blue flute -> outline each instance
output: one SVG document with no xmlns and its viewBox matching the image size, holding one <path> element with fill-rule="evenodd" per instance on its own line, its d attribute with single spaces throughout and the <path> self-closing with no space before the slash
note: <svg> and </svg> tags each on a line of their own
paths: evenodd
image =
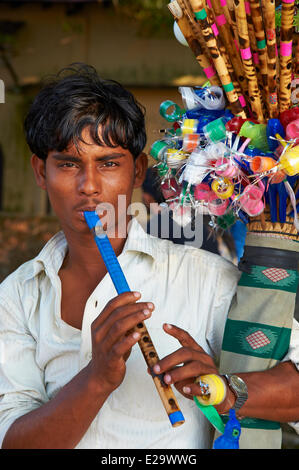
<svg viewBox="0 0 299 470">
<path fill-rule="evenodd" d="M 133 330 L 139 332 L 141 336 L 138 343 L 153 378 L 156 387 L 168 416 L 173 427 L 176 427 L 184 423 L 185 419 L 177 403 L 176 398 L 170 386 L 163 381 L 164 374 L 154 374 L 153 367 L 159 360 L 158 356 L 144 322 L 140 322 Z M 100 219 L 95 211 L 85 211 L 84 216 L 87 224 L 93 235 L 108 272 L 115 287 L 118 294 L 131 291 L 114 251 L 101 223 Z"/>
</svg>

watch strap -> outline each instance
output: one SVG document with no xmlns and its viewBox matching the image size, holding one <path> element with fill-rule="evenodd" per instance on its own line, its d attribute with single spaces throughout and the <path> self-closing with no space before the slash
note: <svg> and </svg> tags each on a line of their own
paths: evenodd
<svg viewBox="0 0 299 470">
<path fill-rule="evenodd" d="M 232 391 L 236 397 L 236 400 L 234 405 L 235 406 L 231 407 L 237 411 L 244 405 L 248 398 L 248 393 L 246 384 L 243 379 L 235 374 L 223 374 L 226 379 L 229 387 Z M 231 379 L 233 376 L 238 378 L 239 381 L 242 385 L 242 389 L 244 390 L 241 390 L 235 386 Z"/>
</svg>

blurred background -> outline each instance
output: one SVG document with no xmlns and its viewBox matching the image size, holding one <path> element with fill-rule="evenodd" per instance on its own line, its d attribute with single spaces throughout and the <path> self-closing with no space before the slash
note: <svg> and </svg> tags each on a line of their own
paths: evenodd
<svg viewBox="0 0 299 470">
<path fill-rule="evenodd" d="M 159 129 L 164 128 L 166 121 L 159 115 L 159 105 L 168 98 L 181 105 L 181 96 L 178 91 L 178 86 L 202 85 L 205 81 L 204 75 L 192 52 L 177 41 L 173 33 L 173 18 L 167 7 L 168 0 L 38 0 L 32 1 L 20 0 L 0 1 L 0 6 L 0 201 L 0 282 L 21 264 L 36 255 L 53 234 L 59 230 L 59 225 L 51 209 L 45 192 L 36 186 L 30 164 L 30 153 L 23 135 L 23 120 L 30 103 L 40 88 L 42 79 L 57 72 L 62 68 L 74 62 L 82 62 L 93 65 L 102 77 L 117 80 L 134 93 L 139 102 L 145 106 L 148 142 L 145 150 L 148 152 L 151 144 L 160 138 Z M 283 443 L 283 448 L 299 448 L 298 437 L 285 424 Z M 142 190 L 135 190 L 134 201 L 142 201 Z M 149 166 L 155 162 L 149 156 Z"/>
</svg>

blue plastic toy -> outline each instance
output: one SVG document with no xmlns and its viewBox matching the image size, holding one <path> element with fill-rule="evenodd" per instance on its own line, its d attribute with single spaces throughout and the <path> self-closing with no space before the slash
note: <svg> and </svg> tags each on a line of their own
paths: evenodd
<svg viewBox="0 0 299 470">
<path fill-rule="evenodd" d="M 269 149 L 270 149 L 273 153 L 280 143 L 277 139 L 273 139 L 270 137 L 275 137 L 277 133 L 278 134 L 282 137 L 284 138 L 285 136 L 285 132 L 283 127 L 279 119 L 277 119 L 273 118 L 268 120 L 266 132 L 267 136 L 267 140 Z"/>
<path fill-rule="evenodd" d="M 239 449 L 239 440 L 241 432 L 241 426 L 236 416 L 234 409 L 230 409 L 229 414 L 229 419 L 225 427 L 223 434 L 215 440 L 213 448 L 216 449 Z"/>
</svg>

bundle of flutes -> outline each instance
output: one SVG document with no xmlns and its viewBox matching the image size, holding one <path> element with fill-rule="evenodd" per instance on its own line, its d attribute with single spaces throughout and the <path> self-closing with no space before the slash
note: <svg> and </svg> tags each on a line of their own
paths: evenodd
<svg viewBox="0 0 299 470">
<path fill-rule="evenodd" d="M 280 5 L 276 5 L 274 0 L 173 0 L 168 7 L 180 29 L 211 85 L 220 85 L 225 91 L 230 111 L 235 115 L 245 118 L 251 118 L 261 123 L 265 123 L 272 118 L 277 118 L 280 113 L 291 107 L 292 77 L 298 78 L 299 44 L 298 33 L 294 26 L 294 21 L 296 8 L 295 4 L 296 0 L 282 0 Z M 279 29 L 276 24 L 277 7 L 281 16 Z"/>
</svg>

